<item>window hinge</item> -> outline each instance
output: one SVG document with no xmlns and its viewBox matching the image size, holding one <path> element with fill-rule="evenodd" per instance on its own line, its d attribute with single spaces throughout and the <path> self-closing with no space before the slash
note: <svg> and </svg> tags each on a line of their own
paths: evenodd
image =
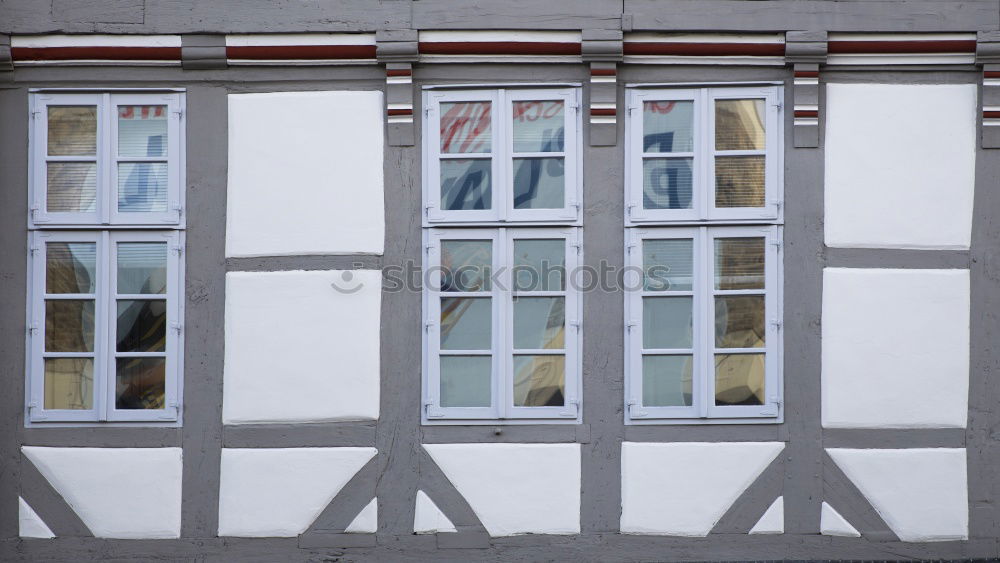
<svg viewBox="0 0 1000 563">
<path fill-rule="evenodd" d="M 30 112 L 30 117 L 33 119 L 37 117 L 42 111 L 38 109 L 35 109 Z"/>
<path fill-rule="evenodd" d="M 577 320 L 572 320 L 569 322 L 570 326 L 574 327 L 578 332 L 581 328 L 582 324 L 581 321 Z"/>
<path fill-rule="evenodd" d="M 182 254 L 184 250 L 182 246 L 176 245 L 170 247 L 171 251 L 172 251 L 180 255 Z"/>
<path fill-rule="evenodd" d="M 774 107 L 779 111 L 781 111 L 783 108 L 783 103 L 779 101 L 774 103 L 773 106 Z"/>
<path fill-rule="evenodd" d="M 630 333 L 634 327 L 638 326 L 638 322 L 635 320 L 630 320 L 627 324 L 627 329 Z"/>
<path fill-rule="evenodd" d="M 628 109 L 628 113 L 631 115 L 633 112 L 634 111 L 639 109 L 639 106 L 634 105 L 630 105 L 627 109 Z"/>
<path fill-rule="evenodd" d="M 176 109 L 171 112 L 171 113 L 179 118 L 183 116 L 183 110 L 179 109 Z"/>
<path fill-rule="evenodd" d="M 774 241 L 770 241 L 772 242 L 768 243 L 776 248 L 776 250 L 781 251 L 783 246 L 783 245 L 782 241 L 776 240 Z"/>
<path fill-rule="evenodd" d="M 29 250 L 30 250 L 31 254 L 35 254 L 37 251 L 41 249 L 41 247 L 37 245 L 32 245 Z"/>
<path fill-rule="evenodd" d="M 29 336 L 31 336 L 38 332 L 39 328 L 38 322 L 36 321 L 37 322 L 32 322 L 30 326 L 27 327 L 27 332 Z"/>
<path fill-rule="evenodd" d="M 430 210 L 436 206 L 433 204 L 427 204 L 425 205 L 424 206 L 424 212 L 425 218 L 429 218 L 430 214 Z"/>
<path fill-rule="evenodd" d="M 768 402 L 760 412 L 761 415 L 773 416 L 777 416 L 781 406 L 782 400 L 778 397 L 773 395 L 768 398 Z"/>
<path fill-rule="evenodd" d="M 40 209 L 40 205 L 39 202 L 34 202 L 30 207 L 30 211 L 31 217 L 33 221 L 37 219 L 37 216 Z"/>
<path fill-rule="evenodd" d="M 776 320 L 772 320 L 769 324 L 779 331 L 782 329 L 783 323 L 780 321 Z"/>
<path fill-rule="evenodd" d="M 566 417 L 574 417 L 578 416 L 579 412 L 579 400 L 574 397 L 569 397 L 566 402 L 566 406 L 573 406 L 572 410 L 565 410 L 560 412 L 559 415 Z"/>
<path fill-rule="evenodd" d="M 429 320 L 424 322 L 424 328 L 426 332 L 430 332 L 435 323 L 433 320 Z"/>
<path fill-rule="evenodd" d="M 429 117 L 431 114 L 432 108 L 430 107 L 426 107 L 428 108 L 424 108 L 423 112 L 425 116 L 425 117 Z"/>
<path fill-rule="evenodd" d="M 171 329 L 175 331 L 179 334 L 181 333 L 183 329 L 183 325 L 177 322 L 171 322 L 170 325 Z"/>
<path fill-rule="evenodd" d="M 647 416 L 649 412 L 642 410 L 639 406 L 639 401 L 635 398 L 633 398 L 628 401 L 629 413 L 631 418 L 638 418 Z"/>
<path fill-rule="evenodd" d="M 436 402 L 426 402 L 424 405 L 426 416 L 429 418 L 440 418 L 445 416 L 444 413 L 439 412 L 436 408 Z"/>
<path fill-rule="evenodd" d="M 629 218 L 631 218 L 633 214 L 633 209 L 637 206 L 633 203 L 628 203 L 626 206 L 626 213 Z"/>
</svg>

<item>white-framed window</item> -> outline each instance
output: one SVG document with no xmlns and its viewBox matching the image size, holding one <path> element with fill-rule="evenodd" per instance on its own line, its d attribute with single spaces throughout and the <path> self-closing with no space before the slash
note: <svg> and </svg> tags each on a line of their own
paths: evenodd
<svg viewBox="0 0 1000 563">
<path fill-rule="evenodd" d="M 731 221 L 745 222 L 776 221 L 782 217 L 780 91 L 778 86 L 749 86 L 691 89 L 630 89 L 628 110 L 626 200 L 628 223 Z"/>
<path fill-rule="evenodd" d="M 80 93 L 38 92 L 31 95 L 32 136 L 31 159 L 30 225 L 39 227 L 80 225 L 139 226 L 174 226 L 183 224 L 182 182 L 183 98 L 178 92 L 138 93 Z"/>
<path fill-rule="evenodd" d="M 427 90 L 424 95 L 424 226 L 452 223 L 479 224 L 483 223 L 578 224 L 581 214 L 581 152 L 579 88 L 503 88 L 470 90 Z"/>
<path fill-rule="evenodd" d="M 629 271 L 625 302 L 626 345 L 626 420 L 627 424 L 777 422 L 782 418 L 781 330 L 782 320 L 782 185 L 781 89 L 775 85 L 697 88 L 633 88 L 628 91 L 626 207 L 626 264 Z"/>
<path fill-rule="evenodd" d="M 577 423 L 580 416 L 580 328 L 581 302 L 570 277 L 580 263 L 580 229 L 574 228 L 520 228 L 428 229 L 425 233 L 426 263 L 429 273 L 424 294 L 424 421 L 468 422 L 562 420 Z"/>
<path fill-rule="evenodd" d="M 183 328 L 183 95 L 178 92 L 82 92 L 40 91 L 31 93 L 29 249 L 28 341 L 26 423 L 135 423 L 177 425 L 180 420 Z"/>
</svg>

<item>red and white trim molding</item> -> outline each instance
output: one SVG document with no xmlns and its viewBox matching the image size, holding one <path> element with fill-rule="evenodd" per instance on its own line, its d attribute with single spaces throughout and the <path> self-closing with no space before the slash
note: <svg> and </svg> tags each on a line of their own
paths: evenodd
<svg viewBox="0 0 1000 563">
<path fill-rule="evenodd" d="M 577 31 L 420 31 L 418 45 L 421 62 L 544 62 L 581 63 L 582 33 Z"/>
<path fill-rule="evenodd" d="M 371 33 L 298 33 L 296 34 L 242 34 L 226 36 L 226 56 L 229 65 L 335 65 L 372 64 L 376 63 L 376 48 L 375 35 Z"/>
<path fill-rule="evenodd" d="M 785 39 L 784 34 L 708 34 L 656 33 L 629 33 L 624 35 L 624 62 L 642 64 L 706 64 L 729 65 L 784 65 Z"/>
<path fill-rule="evenodd" d="M 828 56 L 826 64 L 831 65 L 930 65 L 953 64 L 974 64 L 976 57 L 976 33 L 928 33 L 872 34 L 830 33 L 828 40 Z"/>
<path fill-rule="evenodd" d="M 77 66 L 112 65 L 147 66 L 179 66 L 181 62 L 181 37 L 177 35 L 114 35 L 93 34 L 89 35 L 16 35 L 11 37 L 11 56 L 15 66 L 46 65 Z"/>
</svg>

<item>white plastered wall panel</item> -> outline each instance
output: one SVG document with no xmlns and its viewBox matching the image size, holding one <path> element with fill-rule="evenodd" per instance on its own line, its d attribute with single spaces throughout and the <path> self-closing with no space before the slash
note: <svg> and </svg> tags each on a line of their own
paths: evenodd
<svg viewBox="0 0 1000 563">
<path fill-rule="evenodd" d="M 227 424 L 314 422 L 377 419 L 379 413 L 381 274 L 378 270 L 337 271 L 233 272 L 227 273 L 223 420 Z"/>
<path fill-rule="evenodd" d="M 828 449 L 831 458 L 869 501 L 890 528 L 902 541 L 913 542 L 947 541 L 968 539 L 968 522 L 969 516 L 966 459 L 966 450 L 962 448 L 917 448 L 913 449 Z"/>
<path fill-rule="evenodd" d="M 382 253 L 384 244 L 383 147 L 384 110 L 381 91 L 325 91 L 240 94 L 229 95 L 229 152 L 226 253 L 229 257 L 317 254 Z"/>
<path fill-rule="evenodd" d="M 158 539 L 179 537 L 181 522 L 182 454 L 181 448 L 76 448 L 23 446 L 23 452 L 76 513 L 95 537 L 126 539 Z"/>
<path fill-rule="evenodd" d="M 783 449 L 784 444 L 779 442 L 711 443 L 646 443 L 624 442 L 622 446 L 622 504 L 621 533 L 702 537 L 707 535 L 739 496 L 749 487 Z"/>
<path fill-rule="evenodd" d="M 920 428 L 947 427 L 962 428 L 966 427 L 969 383 L 970 283 L 969 270 L 870 269 L 828 268 L 824 270 L 822 316 L 822 423 L 826 428 Z"/>
<path fill-rule="evenodd" d="M 23 498 L 19 497 L 19 537 L 28 538 L 50 539 L 56 537 L 49 527 Z"/>
<path fill-rule="evenodd" d="M 890 84 L 828 84 L 826 92 L 825 175 L 825 241 L 828 246 L 845 247 L 956 249 L 970 247 L 975 167 L 977 98 L 975 84 L 908 85 Z"/>
<path fill-rule="evenodd" d="M 242 537 L 294 537 L 304 532 L 348 482 L 377 452 L 375 448 L 343 447 L 339 448 L 277 448 L 223 449 L 221 458 L 219 516 L 219 535 Z"/>
<path fill-rule="evenodd" d="M 424 447 L 458 491 L 467 501 L 490 535 L 494 537 L 533 533 L 538 534 L 578 534 L 580 530 L 581 462 L 579 444 L 425 444 Z"/>
</svg>

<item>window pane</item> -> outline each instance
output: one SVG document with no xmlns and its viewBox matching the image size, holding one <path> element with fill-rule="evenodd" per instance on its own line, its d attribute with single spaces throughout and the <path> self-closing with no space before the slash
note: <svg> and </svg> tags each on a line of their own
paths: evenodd
<svg viewBox="0 0 1000 563">
<path fill-rule="evenodd" d="M 517 153 L 528 152 L 562 152 L 564 148 L 565 106 L 564 101 L 525 101 L 513 103 L 513 151 Z"/>
<path fill-rule="evenodd" d="M 693 178 L 692 167 L 693 159 L 689 158 L 668 159 L 664 158 L 648 158 L 643 161 L 643 209 L 692 209 Z"/>
<path fill-rule="evenodd" d="M 717 354 L 715 358 L 716 369 L 715 386 L 715 405 L 764 405 L 765 358 L 764 354 Z"/>
<path fill-rule="evenodd" d="M 117 243 L 117 294 L 166 294 L 167 260 L 167 244 L 158 242 L 138 242 L 134 243 Z"/>
<path fill-rule="evenodd" d="M 744 100 L 717 100 L 715 108 L 715 150 L 763 150 L 765 146 L 765 99 L 746 99 Z"/>
<path fill-rule="evenodd" d="M 492 360 L 491 356 L 442 356 L 440 360 L 440 403 L 442 407 L 491 407 L 491 384 Z"/>
<path fill-rule="evenodd" d="M 514 378 L 514 388 L 513 392 L 514 406 L 522 407 L 551 406 L 563 406 L 565 401 L 565 357 L 561 355 L 516 355 L 513 360 Z"/>
<path fill-rule="evenodd" d="M 443 210 L 474 210 L 491 209 L 492 205 L 491 174 L 491 159 L 460 159 L 458 160 L 441 160 L 440 164 L 441 176 L 441 205 Z"/>
<path fill-rule="evenodd" d="M 45 358 L 44 363 L 44 409 L 88 410 L 93 408 L 93 359 L 87 358 Z"/>
<path fill-rule="evenodd" d="M 47 151 L 49 156 L 73 156 L 96 155 L 97 110 L 95 106 L 51 106 L 47 107 L 48 127 Z"/>
<path fill-rule="evenodd" d="M 715 298 L 715 347 L 720 348 L 756 348 L 765 346 L 765 300 L 764 295 L 758 296 L 728 296 Z"/>
<path fill-rule="evenodd" d="M 165 157 L 167 153 L 167 106 L 162 105 L 154 106 L 118 106 L 118 155 L 125 157 Z"/>
<path fill-rule="evenodd" d="M 565 254 L 566 243 L 565 239 L 514 239 L 514 291 L 561 291 L 565 289 Z"/>
<path fill-rule="evenodd" d="M 643 152 L 693 152 L 693 101 L 654 101 L 643 103 Z"/>
<path fill-rule="evenodd" d="M 643 347 L 647 349 L 688 349 L 692 347 L 693 320 L 693 297 L 643 297 Z"/>
<path fill-rule="evenodd" d="M 162 358 L 118 358 L 117 363 L 115 408 L 132 410 L 139 409 L 163 409 L 165 405 L 165 368 L 166 360 Z"/>
<path fill-rule="evenodd" d="M 96 163 L 90 162 L 47 162 L 47 185 L 46 208 L 48 212 L 91 212 L 95 210 L 96 202 Z"/>
<path fill-rule="evenodd" d="M 95 308 L 93 300 L 47 300 L 45 304 L 45 352 L 94 352 L 94 316 Z"/>
<path fill-rule="evenodd" d="M 692 380 L 693 356 L 688 355 L 670 356 L 661 356 L 647 355 L 642 358 L 643 379 L 642 384 L 642 404 L 647 407 L 662 406 L 692 406 Z"/>
<path fill-rule="evenodd" d="M 441 291 L 446 292 L 475 291 L 491 291 L 492 253 L 492 240 L 447 240 L 441 242 L 441 262 L 442 270 Z"/>
<path fill-rule="evenodd" d="M 693 277 L 693 239 L 645 239 L 643 245 L 644 291 L 692 291 Z"/>
<path fill-rule="evenodd" d="M 763 207 L 765 203 L 765 156 L 739 156 L 737 157 L 716 157 L 715 167 L 716 183 L 716 207 L 721 208 L 746 207 Z"/>
<path fill-rule="evenodd" d="M 166 163 L 133 163 L 119 162 L 118 167 L 118 210 L 122 212 L 163 212 L 167 210 L 167 191 L 168 171 Z"/>
<path fill-rule="evenodd" d="M 486 153 L 491 151 L 491 102 L 460 102 L 458 103 L 440 103 L 441 116 L 440 123 L 440 131 L 441 153 Z"/>
<path fill-rule="evenodd" d="M 46 246 L 46 292 L 51 294 L 68 293 L 95 293 L 96 257 L 96 243 L 88 243 L 48 242 Z"/>
<path fill-rule="evenodd" d="M 765 242 L 763 237 L 754 237 L 750 238 L 715 238 L 715 288 L 721 290 L 764 289 L 765 285 Z"/>
<path fill-rule="evenodd" d="M 491 331 L 492 323 L 491 298 L 441 298 L 440 336 L 441 348 L 448 350 L 488 350 L 492 349 Z"/>
<path fill-rule="evenodd" d="M 564 207 L 565 180 L 564 175 L 564 158 L 513 158 L 513 166 L 514 182 L 514 209 L 556 209 Z"/>
<path fill-rule="evenodd" d="M 167 320 L 165 300 L 118 300 L 117 305 L 117 352 L 156 352 L 165 350 L 166 342 L 166 326 Z"/>
<path fill-rule="evenodd" d="M 565 329 L 565 299 L 561 297 L 515 297 L 513 301 L 513 340 L 515 349 L 564 349 Z"/>
</svg>

